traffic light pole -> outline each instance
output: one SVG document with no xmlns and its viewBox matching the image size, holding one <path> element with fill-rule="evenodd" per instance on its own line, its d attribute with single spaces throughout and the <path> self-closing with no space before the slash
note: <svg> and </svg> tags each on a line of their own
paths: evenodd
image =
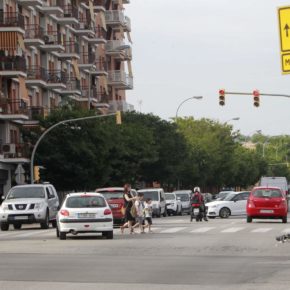
<svg viewBox="0 0 290 290">
<path fill-rule="evenodd" d="M 116 113 L 112 113 L 110 114 L 93 116 L 77 118 L 73 119 L 64 120 L 57 123 L 53 125 L 43 132 L 42 134 L 37 141 L 34 147 L 31 155 L 30 166 L 30 183 L 33 184 L 34 184 L 34 170 L 33 172 L 34 166 L 34 159 L 36 151 L 40 143 L 45 136 L 52 130 L 60 125 L 67 123 L 76 122 L 80 121 L 93 119 L 111 116 L 115 115 L 116 117 L 118 110 Z"/>
<path fill-rule="evenodd" d="M 237 92 L 229 92 L 225 91 L 225 94 L 228 95 L 253 95 L 253 93 Z M 283 97 L 290 98 L 290 95 L 280 94 L 267 94 L 261 93 L 258 95 L 263 96 L 270 96 Z"/>
</svg>

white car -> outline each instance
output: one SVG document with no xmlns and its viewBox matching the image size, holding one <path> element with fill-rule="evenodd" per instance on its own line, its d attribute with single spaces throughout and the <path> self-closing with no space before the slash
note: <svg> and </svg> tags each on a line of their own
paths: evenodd
<svg viewBox="0 0 290 290">
<path fill-rule="evenodd" d="M 250 192 L 233 192 L 228 194 L 224 200 L 221 200 L 210 202 L 204 205 L 207 207 L 207 216 L 210 218 L 220 217 L 223 218 L 227 218 L 231 215 L 246 215 L 246 210 L 247 200 L 249 196 Z"/>
<path fill-rule="evenodd" d="M 175 193 L 165 193 L 166 204 L 167 214 L 170 215 L 170 214 L 177 215 L 179 214 L 180 216 L 182 213 L 182 207 L 181 202 L 179 197 L 178 199 Z"/>
<path fill-rule="evenodd" d="M 108 239 L 113 239 L 113 219 L 112 212 L 106 200 L 102 194 L 91 192 L 86 193 L 71 193 L 67 195 L 57 215 L 57 225 L 56 234 L 61 240 L 65 240 L 67 234 L 71 234 L 76 235 L 80 233 L 102 233 L 102 235 Z"/>
<path fill-rule="evenodd" d="M 24 224 L 40 223 L 42 229 L 48 229 L 50 221 L 55 228 L 56 226 L 56 217 L 59 207 L 59 199 L 56 191 L 53 185 L 47 183 L 43 184 L 35 184 L 15 186 L 10 189 L 0 207 L 0 226 L 2 231 L 6 231 L 9 230 L 9 225 L 12 223 L 15 229 L 20 229 L 23 223 Z"/>
</svg>

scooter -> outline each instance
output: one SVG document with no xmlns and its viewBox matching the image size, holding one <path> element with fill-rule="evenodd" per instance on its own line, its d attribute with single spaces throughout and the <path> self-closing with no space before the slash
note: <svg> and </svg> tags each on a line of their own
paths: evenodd
<svg viewBox="0 0 290 290">
<path fill-rule="evenodd" d="M 201 212 L 200 204 L 192 204 L 192 208 L 191 213 L 190 220 L 192 223 L 192 221 L 195 217 L 196 221 L 197 222 L 202 221 L 204 213 L 203 212 L 202 210 Z"/>
</svg>

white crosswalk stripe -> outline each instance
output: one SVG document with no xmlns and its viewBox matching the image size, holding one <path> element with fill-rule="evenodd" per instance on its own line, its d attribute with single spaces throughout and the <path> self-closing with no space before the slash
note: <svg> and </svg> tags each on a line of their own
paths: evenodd
<svg viewBox="0 0 290 290">
<path fill-rule="evenodd" d="M 223 233 L 235 233 L 244 229 L 244 227 L 233 227 L 226 229 L 220 232 Z"/>
<path fill-rule="evenodd" d="M 203 228 L 194 229 L 196 230 L 191 231 L 191 233 L 204 233 L 209 231 L 215 229 L 215 227 L 201 227 Z"/>
<path fill-rule="evenodd" d="M 253 233 L 266 233 L 272 230 L 272 228 L 259 228 L 254 230 L 250 231 Z"/>
<path fill-rule="evenodd" d="M 290 228 L 288 228 L 284 230 L 283 229 L 283 233 L 290 233 Z"/>
<path fill-rule="evenodd" d="M 175 228 L 170 228 L 162 231 L 159 233 L 174 233 L 179 232 L 186 229 L 188 227 L 173 227 Z"/>
</svg>

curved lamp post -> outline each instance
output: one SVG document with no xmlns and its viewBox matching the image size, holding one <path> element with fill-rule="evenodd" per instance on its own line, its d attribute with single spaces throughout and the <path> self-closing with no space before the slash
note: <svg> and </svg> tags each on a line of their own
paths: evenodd
<svg viewBox="0 0 290 290">
<path fill-rule="evenodd" d="M 225 123 L 227 123 L 231 121 L 236 121 L 240 120 L 240 117 L 234 117 L 236 118 L 232 118 L 226 121 Z"/>
<path fill-rule="evenodd" d="M 180 108 L 183 104 L 189 100 L 193 99 L 200 100 L 204 97 L 202 96 L 194 96 L 189 98 L 188 98 L 182 101 L 179 105 L 176 111 L 176 120 L 178 117 L 178 113 Z"/>
</svg>

